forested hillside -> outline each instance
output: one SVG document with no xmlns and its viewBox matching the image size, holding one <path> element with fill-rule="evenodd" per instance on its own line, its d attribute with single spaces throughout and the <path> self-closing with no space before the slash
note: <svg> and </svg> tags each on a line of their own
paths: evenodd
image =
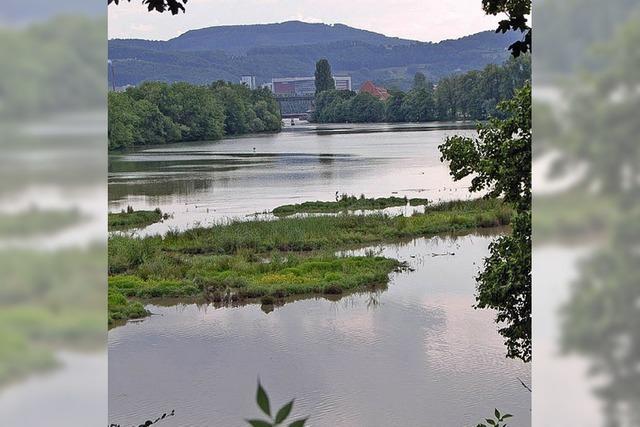
<svg viewBox="0 0 640 427">
<path fill-rule="evenodd" d="M 350 74 L 355 88 L 368 79 L 378 84 L 405 90 L 410 88 L 414 73 L 421 72 L 434 81 L 451 74 L 480 69 L 491 63 L 498 64 L 504 62 L 509 55 L 505 47 L 519 36 L 511 34 L 495 34 L 492 30 L 452 40 L 435 43 L 426 43 L 393 38 L 343 25 L 308 24 L 297 21 L 279 24 L 215 27 L 188 32 L 170 41 L 114 40 L 109 41 L 109 57 L 114 63 L 116 86 L 135 85 L 143 81 L 154 80 L 170 82 L 185 81 L 197 84 L 207 84 L 219 79 L 237 81 L 243 74 L 256 75 L 258 83 L 267 82 L 274 77 L 312 74 L 317 58 L 326 58 L 331 62 L 335 74 Z"/>
</svg>

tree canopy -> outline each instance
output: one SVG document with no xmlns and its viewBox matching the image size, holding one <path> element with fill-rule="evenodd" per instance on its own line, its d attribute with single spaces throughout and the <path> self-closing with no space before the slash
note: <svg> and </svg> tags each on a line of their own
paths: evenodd
<svg viewBox="0 0 640 427">
<path fill-rule="evenodd" d="M 323 123 L 334 122 L 372 122 L 376 121 L 397 122 L 422 122 L 438 120 L 485 120 L 492 116 L 500 116 L 504 114 L 496 108 L 499 102 L 510 99 L 518 88 L 524 85 L 530 77 L 531 62 L 529 54 L 516 59 L 511 57 L 504 65 L 490 65 L 479 71 L 473 71 L 448 77 L 440 80 L 436 86 L 427 80 L 423 73 L 417 73 L 414 79 L 414 88 L 407 92 L 391 89 L 389 98 L 385 101 L 372 97 L 361 97 L 356 100 L 354 92 L 329 90 L 319 94 L 316 98 L 316 109 L 313 120 Z"/>
<path fill-rule="evenodd" d="M 506 14 L 507 18 L 499 22 L 496 32 L 505 33 L 511 31 L 519 31 L 524 34 L 524 38 L 515 42 L 508 47 L 514 57 L 518 57 L 520 54 L 530 52 L 532 48 L 532 30 L 528 23 L 528 17 L 531 13 L 531 0 L 482 0 L 483 9 L 486 13 L 491 15 Z"/>
<path fill-rule="evenodd" d="M 171 84 L 159 82 L 148 82 L 124 92 L 110 92 L 108 100 L 109 115 L 108 132 L 110 149 L 129 148 L 136 145 L 160 144 L 182 141 L 215 140 L 227 135 L 236 135 L 251 132 L 278 131 L 281 127 L 281 119 L 278 105 L 268 89 L 251 90 L 243 85 L 219 81 L 207 86 L 198 86 L 183 82 Z"/>
<path fill-rule="evenodd" d="M 497 311 L 496 321 L 503 325 L 498 331 L 504 336 L 509 357 L 530 361 L 531 357 L 531 140 L 531 86 L 527 84 L 516 92 L 514 97 L 499 104 L 498 109 L 505 117 L 501 119 L 493 118 L 487 123 L 478 125 L 478 138 L 458 136 L 449 137 L 439 148 L 442 154 L 442 160 L 449 162 L 450 172 L 455 181 L 473 176 L 469 190 L 473 192 L 484 192 L 493 197 L 501 197 L 513 206 L 515 211 L 511 235 L 501 237 L 490 244 L 490 256 L 484 260 L 484 269 L 477 277 L 477 308 L 491 308 Z"/>
<path fill-rule="evenodd" d="M 162 13 L 166 11 L 170 11 L 174 15 L 178 14 L 180 11 L 185 12 L 185 6 L 189 0 L 142 0 L 142 4 L 147 6 L 149 12 L 154 11 Z M 121 0 L 108 0 L 108 4 L 113 4 L 118 5 Z M 126 0 L 130 2 L 132 0 Z"/>
<path fill-rule="evenodd" d="M 335 89 L 335 82 L 333 78 L 330 65 L 327 59 L 321 59 L 316 63 L 315 78 L 315 82 L 316 94 L 329 90 Z"/>
</svg>

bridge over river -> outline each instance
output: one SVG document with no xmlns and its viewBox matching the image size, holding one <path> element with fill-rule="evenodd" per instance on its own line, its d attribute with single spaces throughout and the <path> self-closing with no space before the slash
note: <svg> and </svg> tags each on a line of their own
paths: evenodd
<svg viewBox="0 0 640 427">
<path fill-rule="evenodd" d="M 314 101 L 315 97 L 312 95 L 276 95 L 276 99 L 279 105 L 282 117 L 285 118 L 298 118 L 307 119 L 314 109 Z"/>
</svg>

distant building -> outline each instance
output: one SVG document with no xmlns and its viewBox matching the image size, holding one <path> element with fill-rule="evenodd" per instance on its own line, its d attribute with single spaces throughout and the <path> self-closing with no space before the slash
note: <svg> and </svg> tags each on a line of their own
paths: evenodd
<svg viewBox="0 0 640 427">
<path fill-rule="evenodd" d="M 387 100 L 390 96 L 386 88 L 377 86 L 371 81 L 366 81 L 360 88 L 359 93 L 364 93 L 362 92 L 368 93 L 377 98 L 381 100 Z"/>
<path fill-rule="evenodd" d="M 252 90 L 257 88 L 256 81 L 256 77 L 251 75 L 243 75 L 245 76 L 241 76 L 240 83 L 245 85 Z"/>
<path fill-rule="evenodd" d="M 352 81 L 350 76 L 334 76 L 335 85 L 337 90 L 348 90 L 348 91 L 352 90 Z"/>
<path fill-rule="evenodd" d="M 273 92 L 273 83 L 269 82 L 268 82 L 260 85 L 261 88 L 265 88 Z"/>
<path fill-rule="evenodd" d="M 299 96 L 310 95 L 315 95 L 315 77 L 287 77 L 283 78 L 272 78 L 272 89 L 275 95 L 295 95 Z M 351 90 L 352 86 L 351 76 L 334 76 L 335 85 L 337 90 Z"/>
</svg>

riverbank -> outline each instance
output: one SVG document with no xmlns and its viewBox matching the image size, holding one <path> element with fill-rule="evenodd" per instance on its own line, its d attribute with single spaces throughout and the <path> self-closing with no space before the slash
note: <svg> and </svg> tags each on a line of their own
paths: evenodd
<svg viewBox="0 0 640 427">
<path fill-rule="evenodd" d="M 313 294 L 336 294 L 375 285 L 386 285 L 391 272 L 403 266 L 399 261 L 370 254 L 363 257 L 338 257 L 335 252 L 353 247 L 392 241 L 400 239 L 497 226 L 509 224 L 512 210 L 498 199 L 449 202 L 426 207 L 424 212 L 407 217 L 403 216 L 342 214 L 334 216 L 291 218 L 223 223 L 205 228 L 197 228 L 181 232 L 169 232 L 163 237 L 157 236 L 138 238 L 127 236 L 111 236 L 109 240 L 109 259 L 110 321 L 127 317 L 143 317 L 138 306 L 128 306 L 122 299 L 134 297 L 145 299 L 163 297 L 202 296 L 214 301 L 222 299 L 237 300 L 262 297 L 265 304 L 290 295 Z"/>
</svg>

